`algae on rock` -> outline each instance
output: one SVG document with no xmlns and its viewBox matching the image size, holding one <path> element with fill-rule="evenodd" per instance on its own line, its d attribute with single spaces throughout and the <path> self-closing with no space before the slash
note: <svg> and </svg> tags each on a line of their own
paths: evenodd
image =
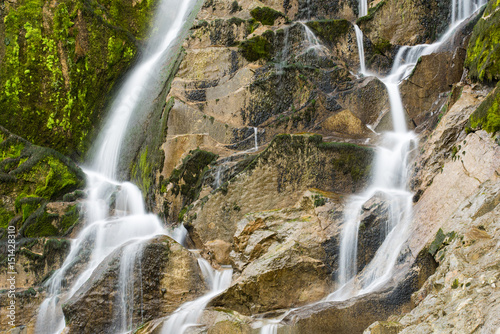
<svg viewBox="0 0 500 334">
<path fill-rule="evenodd" d="M 119 78 L 129 66 L 137 54 L 137 47 L 147 31 L 155 1 L 122 2 L 117 0 L 97 1 L 73 1 L 65 0 L 53 5 L 40 0 L 24 0 L 13 3 L 7 2 L 1 16 L 0 35 L 6 36 L 0 47 L 1 64 L 0 71 L 0 125 L 39 145 L 47 146 L 77 158 L 86 152 L 95 126 L 100 121 L 108 97 Z"/>
</svg>

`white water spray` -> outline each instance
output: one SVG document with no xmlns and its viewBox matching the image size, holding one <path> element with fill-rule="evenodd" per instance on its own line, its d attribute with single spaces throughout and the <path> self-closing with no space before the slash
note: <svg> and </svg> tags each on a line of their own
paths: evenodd
<svg viewBox="0 0 500 334">
<path fill-rule="evenodd" d="M 115 181 L 121 147 L 131 115 L 140 101 L 148 96 L 147 88 L 158 81 L 158 70 L 177 48 L 179 40 L 190 13 L 198 0 L 188 0 L 180 2 L 173 0 L 164 0 L 159 6 L 155 20 L 156 34 L 150 38 L 145 55 L 127 78 L 112 106 L 109 119 L 97 142 L 98 149 L 91 171 L 86 171 L 88 198 L 84 205 L 87 225 L 72 244 L 71 250 L 60 269 L 52 276 L 48 283 L 48 297 L 40 307 L 35 332 L 40 334 L 59 333 L 65 329 L 65 323 L 61 308 L 62 304 L 73 296 L 88 280 L 94 271 L 109 254 L 119 251 L 124 245 L 130 244 L 122 249 L 119 280 L 120 290 L 117 297 L 116 322 L 120 332 L 127 332 L 134 326 L 132 322 L 134 281 L 131 276 L 135 263 L 139 259 L 143 243 L 155 236 L 168 233 L 155 215 L 146 214 L 142 195 L 138 188 L 131 183 Z M 68 273 L 75 269 L 81 271 L 71 286 L 65 287 L 63 283 Z M 182 236 L 183 232 L 173 234 Z"/>
<path fill-rule="evenodd" d="M 416 146 L 416 137 L 412 132 L 408 132 L 406 123 L 405 114 L 399 90 L 399 83 L 410 74 L 421 56 L 431 54 L 450 39 L 459 25 L 486 1 L 481 0 L 472 5 L 470 0 L 458 1 L 453 0 L 453 10 L 452 23 L 448 30 L 437 42 L 428 45 L 424 44 L 410 47 L 405 46 L 400 49 L 396 57 L 390 74 L 384 78 L 380 78 L 387 88 L 390 102 L 393 125 L 393 131 L 384 134 L 376 153 L 375 164 L 375 169 L 371 186 L 362 194 L 352 198 L 346 209 L 344 227 L 341 234 L 338 277 L 339 288 L 325 299 L 330 300 L 345 300 L 352 297 L 372 292 L 380 288 L 391 279 L 398 256 L 404 243 L 407 239 L 412 210 L 412 194 L 406 189 L 407 177 L 407 163 L 408 155 L 412 148 Z M 357 270 L 357 257 L 358 237 L 360 221 L 359 216 L 363 205 L 378 193 L 382 193 L 389 208 L 388 220 L 384 229 L 385 239 L 370 262 L 363 270 L 360 277 L 356 280 Z"/>
<path fill-rule="evenodd" d="M 452 6 L 451 21 L 452 25 L 457 22 L 462 21 L 470 16 L 482 6 L 487 3 L 487 0 L 452 0 Z"/>
<path fill-rule="evenodd" d="M 199 318 L 209 301 L 216 296 L 229 287 L 231 283 L 232 271 L 231 267 L 227 267 L 220 271 L 213 269 L 207 261 L 200 257 L 199 256 L 198 262 L 207 285 L 210 286 L 210 292 L 199 298 L 193 301 L 185 303 L 174 312 L 170 316 L 163 326 L 161 333 L 164 334 L 182 334 L 189 328 L 197 325 Z"/>
<path fill-rule="evenodd" d="M 254 151 L 258 151 L 258 128 L 256 127 L 252 128 L 254 129 Z"/>
<path fill-rule="evenodd" d="M 368 1 L 366 0 L 359 0 L 359 17 L 362 17 L 368 15 Z"/>
<path fill-rule="evenodd" d="M 365 61 L 364 50 L 363 38 L 363 34 L 360 28 L 356 25 L 354 25 L 356 36 L 357 42 L 358 52 L 360 63 L 360 69 L 359 71 L 362 75 L 366 73 Z"/>
<path fill-rule="evenodd" d="M 305 23 L 301 22 L 298 23 L 301 24 L 304 29 L 305 38 L 304 38 L 307 43 L 307 47 L 306 51 L 310 50 L 311 49 L 318 51 L 322 50 L 324 47 L 319 41 L 315 34 L 312 31 Z"/>
</svg>

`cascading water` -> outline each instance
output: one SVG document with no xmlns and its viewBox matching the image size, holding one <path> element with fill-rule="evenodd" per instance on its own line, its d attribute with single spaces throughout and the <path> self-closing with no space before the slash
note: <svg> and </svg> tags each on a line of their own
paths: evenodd
<svg viewBox="0 0 500 334">
<path fill-rule="evenodd" d="M 457 22 L 462 21 L 470 16 L 482 6 L 487 3 L 487 0 L 452 0 L 452 6 L 451 23 L 454 24 Z"/>
<path fill-rule="evenodd" d="M 188 0 L 179 2 L 174 0 L 165 0 L 158 7 L 155 22 L 155 34 L 150 38 L 145 54 L 126 80 L 112 106 L 109 119 L 97 142 L 97 152 L 91 170 L 86 171 L 88 198 L 84 205 L 87 224 L 72 245 L 71 250 L 60 269 L 52 276 L 48 283 L 48 296 L 40 307 L 36 325 L 36 334 L 59 333 L 65 328 L 65 322 L 62 314 L 61 305 L 70 298 L 87 282 L 91 275 L 107 256 L 113 253 L 121 254 L 119 278 L 120 290 L 117 295 L 115 312 L 116 320 L 110 332 L 117 333 L 127 332 L 135 326 L 132 322 L 134 281 L 131 277 L 135 263 L 140 259 L 142 244 L 156 235 L 168 234 L 157 217 L 146 213 L 142 195 L 139 189 L 131 183 L 115 181 L 121 147 L 131 115 L 140 101 L 148 96 L 147 87 L 158 81 L 158 70 L 175 51 L 185 26 L 198 0 Z M 74 275 L 74 271 L 80 272 L 70 287 L 64 285 L 67 275 Z M 182 243 L 185 231 L 176 231 L 171 235 Z"/>
<path fill-rule="evenodd" d="M 364 75 L 366 71 L 365 63 L 364 50 L 363 38 L 363 34 L 360 28 L 356 25 L 354 25 L 356 36 L 357 42 L 358 52 L 360 63 L 360 68 L 359 72 Z"/>
<path fill-rule="evenodd" d="M 134 307 L 134 290 L 135 284 L 138 284 L 141 292 L 142 292 L 142 283 L 141 260 L 143 244 L 138 242 L 125 246 L 121 258 L 118 287 L 119 285 L 119 290 L 116 296 L 116 305 L 114 318 L 115 320 L 115 327 L 119 333 L 125 333 L 134 329 L 133 319 Z M 135 265 L 138 262 L 138 271 L 137 275 L 134 275 Z M 141 324 L 143 318 L 142 309 L 141 311 Z"/>
<path fill-rule="evenodd" d="M 366 0 L 359 0 L 359 17 L 362 17 L 368 15 L 368 1 Z"/>
<path fill-rule="evenodd" d="M 202 312 L 210 300 L 230 286 L 232 274 L 232 270 L 230 267 L 226 268 L 221 271 L 214 270 L 207 261 L 200 257 L 199 256 L 198 262 L 207 285 L 211 288 L 209 293 L 193 301 L 185 303 L 174 312 L 170 316 L 163 326 L 161 333 L 164 334 L 181 334 L 189 328 L 197 325 L 197 322 Z"/>
<path fill-rule="evenodd" d="M 482 0 L 473 3 L 469 0 L 453 0 L 452 22 L 447 32 L 435 43 L 428 45 L 419 45 L 410 47 L 402 46 L 396 57 L 390 74 L 380 80 L 386 85 L 389 97 L 393 124 L 393 131 L 384 133 L 377 151 L 375 161 L 375 169 L 371 186 L 361 195 L 353 196 L 345 211 L 345 222 L 341 235 L 338 278 L 339 288 L 325 300 L 344 300 L 359 295 L 374 291 L 382 286 L 392 277 L 397 258 L 407 237 L 412 209 L 412 194 L 406 190 L 407 176 L 407 158 L 410 151 L 416 144 L 416 138 L 412 132 L 408 132 L 405 118 L 405 114 L 399 90 L 399 82 L 410 74 L 421 56 L 430 54 L 436 50 L 452 36 L 459 24 L 486 2 Z M 360 278 L 355 280 L 357 274 L 357 265 L 356 261 L 358 244 L 359 220 L 359 215 L 364 204 L 374 196 L 382 193 L 383 197 L 389 208 L 388 220 L 384 229 L 385 239 L 370 262 L 364 269 Z M 359 43 L 362 38 L 362 33 L 356 29 L 360 59 L 363 57 Z M 458 6 L 459 10 L 454 9 Z"/>
<path fill-rule="evenodd" d="M 321 44 L 316 36 L 307 25 L 302 22 L 298 22 L 303 26 L 305 35 L 305 40 L 307 43 L 307 47 L 306 51 L 312 49 L 316 51 L 322 50 L 323 49 L 323 45 Z"/>
<path fill-rule="evenodd" d="M 254 151 L 258 151 L 258 128 L 256 127 L 252 128 L 254 129 Z"/>
<path fill-rule="evenodd" d="M 288 26 L 283 28 L 284 31 L 283 48 L 280 55 L 280 60 L 276 65 L 276 71 L 278 75 L 282 75 L 283 74 L 283 70 L 286 64 L 287 64 L 287 60 L 289 49 L 289 28 Z"/>
</svg>

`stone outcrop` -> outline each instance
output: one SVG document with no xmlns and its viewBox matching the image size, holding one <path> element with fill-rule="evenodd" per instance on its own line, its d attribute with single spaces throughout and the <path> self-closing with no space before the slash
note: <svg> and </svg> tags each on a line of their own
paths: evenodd
<svg viewBox="0 0 500 334">
<path fill-rule="evenodd" d="M 450 92 L 453 85 L 461 80 L 463 72 L 463 67 L 465 56 L 465 50 L 460 48 L 453 52 L 438 53 L 422 56 L 412 73 L 401 85 L 400 88 L 402 98 L 408 118 L 414 126 L 419 126 L 429 118 L 431 114 L 439 113 L 443 102 L 439 103 L 439 98 L 443 92 Z"/>
<path fill-rule="evenodd" d="M 451 1 L 447 0 L 417 1 L 409 1 L 385 0 L 383 1 L 369 1 L 371 7 L 367 16 L 358 19 L 357 22 L 361 29 L 375 45 L 376 48 L 383 48 L 382 44 L 409 45 L 414 45 L 433 41 L 448 27 L 448 19 L 451 8 Z"/>
<path fill-rule="evenodd" d="M 318 188 L 325 191 L 348 194 L 362 189 L 370 174 L 373 151 L 369 148 L 343 143 L 323 143 L 321 136 L 298 136 L 282 135 L 276 137 L 269 147 L 251 162 L 244 171 L 227 182 L 214 192 L 195 203 L 184 218 L 185 224 L 196 246 L 200 248 L 209 241 L 218 239 L 231 243 L 237 227 L 236 222 L 242 219 L 249 212 L 286 208 L 292 206 L 299 201 L 304 191 L 310 188 Z"/>
<path fill-rule="evenodd" d="M 144 245 L 140 259 L 133 264 L 133 275 L 128 283 L 132 285 L 133 298 L 132 303 L 133 316 L 131 320 L 134 327 L 148 320 L 164 316 L 174 311 L 178 306 L 203 294 L 206 289 L 205 283 L 201 275 L 195 256 L 170 238 L 165 236 L 155 238 Z M 90 278 L 63 307 L 64 314 L 67 320 L 67 325 L 72 333 L 96 333 L 120 328 L 121 303 L 118 302 L 119 294 L 120 254 L 125 248 L 121 248 L 107 258 L 94 272 Z"/>
</svg>

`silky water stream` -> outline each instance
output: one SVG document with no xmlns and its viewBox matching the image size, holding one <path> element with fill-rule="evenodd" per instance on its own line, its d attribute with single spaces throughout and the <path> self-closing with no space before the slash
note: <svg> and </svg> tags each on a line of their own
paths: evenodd
<svg viewBox="0 0 500 334">
<path fill-rule="evenodd" d="M 155 215 L 147 213 L 141 192 L 133 183 L 117 181 L 117 170 L 120 160 L 121 149 L 132 116 L 143 100 L 155 95 L 152 91 L 151 86 L 161 86 L 162 78 L 159 69 L 165 67 L 178 49 L 179 45 L 193 18 L 193 12 L 199 0 L 163 0 L 158 6 L 154 24 L 154 29 L 143 55 L 127 77 L 114 100 L 106 123 L 95 144 L 95 156 L 90 166 L 84 170 L 87 176 L 87 198 L 83 204 L 85 225 L 76 239 L 72 241 L 71 250 L 61 267 L 49 280 L 47 284 L 48 295 L 39 308 L 35 332 L 39 334 L 61 333 L 66 326 L 61 307 L 86 284 L 97 267 L 111 254 L 120 258 L 118 289 L 113 306 L 113 325 L 105 332 L 112 333 L 128 333 L 138 325 L 132 322 L 134 292 L 134 286 L 143 286 L 141 273 L 133 273 L 136 263 L 140 264 L 144 243 L 158 235 L 169 235 L 182 245 L 186 232 L 183 227 L 173 230 L 166 229 Z M 215 271 L 206 261 L 199 259 L 200 266 L 205 275 L 211 291 L 204 297 L 208 300 L 231 280 L 231 270 Z M 189 321 L 196 322 L 199 311 L 191 314 Z M 204 307 L 205 303 L 198 303 L 190 308 Z M 176 330 L 170 333 L 182 333 Z M 65 282 L 71 280 L 70 285 Z"/>
</svg>

